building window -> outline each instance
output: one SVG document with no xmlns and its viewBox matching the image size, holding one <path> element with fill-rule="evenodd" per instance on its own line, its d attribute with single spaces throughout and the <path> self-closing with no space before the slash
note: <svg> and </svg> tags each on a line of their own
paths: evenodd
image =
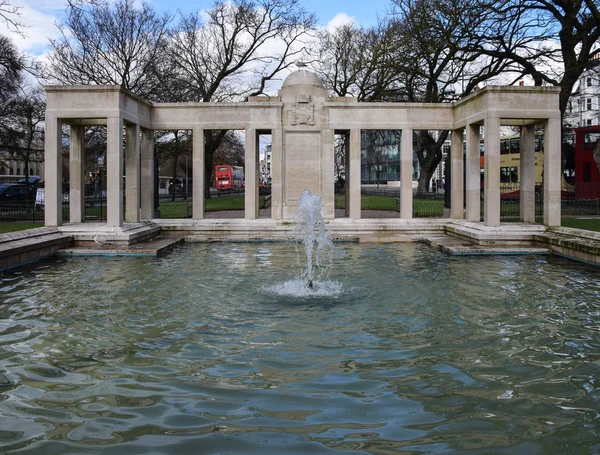
<svg viewBox="0 0 600 455">
<path fill-rule="evenodd" d="M 21 173 L 20 168 L 17 168 L 16 171 L 16 175 L 21 175 Z"/>
<path fill-rule="evenodd" d="M 38 169 L 36 169 L 36 175 L 39 176 L 40 176 L 40 170 Z"/>
<path fill-rule="evenodd" d="M 30 175 L 34 175 L 34 173 L 33 168 L 30 168 L 29 176 Z"/>
<path fill-rule="evenodd" d="M 12 167 L 10 167 L 9 174 L 10 175 L 14 175 L 14 171 Z"/>
<path fill-rule="evenodd" d="M 592 110 L 592 100 L 593 99 L 589 98 L 587 100 L 587 110 Z"/>
<path fill-rule="evenodd" d="M 587 79 L 587 87 L 591 87 L 592 85 L 592 79 L 593 78 L 589 77 Z"/>
<path fill-rule="evenodd" d="M 592 119 L 587 119 L 587 125 L 585 126 L 591 126 L 592 124 Z"/>
</svg>

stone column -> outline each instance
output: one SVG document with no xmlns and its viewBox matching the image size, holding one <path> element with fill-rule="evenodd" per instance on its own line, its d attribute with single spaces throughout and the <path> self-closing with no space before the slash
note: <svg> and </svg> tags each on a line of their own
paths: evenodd
<svg viewBox="0 0 600 455">
<path fill-rule="evenodd" d="M 413 163 L 413 129 L 403 129 L 401 133 L 401 149 L 400 154 L 401 170 L 400 181 L 401 179 L 400 202 L 400 218 L 405 219 L 412 219 L 413 215 L 413 198 L 412 185 Z"/>
<path fill-rule="evenodd" d="M 500 129 L 500 119 L 497 117 L 486 117 L 484 121 L 485 135 L 484 167 L 485 171 L 484 215 L 484 225 L 493 227 L 500 225 Z"/>
<path fill-rule="evenodd" d="M 154 218 L 155 190 L 154 192 L 155 172 L 154 143 L 153 130 L 142 128 L 141 131 L 141 180 L 140 184 L 141 192 L 141 220 L 150 220 Z"/>
<path fill-rule="evenodd" d="M 334 162 L 335 158 L 334 147 L 334 129 L 326 129 L 321 132 L 322 153 L 321 160 L 322 171 L 321 194 L 323 205 L 322 215 L 324 219 L 333 219 L 335 216 L 335 203 Z"/>
<path fill-rule="evenodd" d="M 272 138 L 271 159 L 271 218 L 277 220 L 282 219 L 283 215 L 283 132 L 281 126 L 279 126 L 271 130 Z"/>
<path fill-rule="evenodd" d="M 451 201 L 450 216 L 454 219 L 464 219 L 464 199 L 463 148 L 463 129 L 453 130 L 451 138 L 451 179 L 450 177 L 451 188 L 444 189 L 451 192 Z"/>
<path fill-rule="evenodd" d="M 257 218 L 259 207 L 257 201 L 258 190 L 257 185 L 257 139 L 256 130 L 253 128 L 247 128 L 245 131 L 245 219 L 251 220 Z"/>
<path fill-rule="evenodd" d="M 466 220 L 473 222 L 480 222 L 481 203 L 480 172 L 480 126 L 477 124 L 468 124 L 466 130 Z"/>
<path fill-rule="evenodd" d="M 561 162 L 561 125 L 560 118 L 549 118 L 544 125 L 544 160 L 543 183 L 544 225 L 549 226 L 561 226 L 561 190 L 562 185 Z"/>
<path fill-rule="evenodd" d="M 361 129 L 351 129 L 349 136 L 349 154 L 346 164 L 347 168 L 346 175 L 346 183 L 349 187 L 346 204 L 348 211 L 348 215 L 350 219 L 361 219 Z"/>
<path fill-rule="evenodd" d="M 344 217 L 350 218 L 350 202 L 351 198 L 350 187 L 350 171 L 351 167 L 350 158 L 350 143 L 351 137 L 350 130 L 342 133 L 333 133 L 343 135 L 343 160 L 345 172 L 344 187 L 343 186 L 345 204 L 344 205 Z M 336 201 L 338 195 L 337 190 L 338 188 L 337 173 L 336 171 L 335 195 Z M 337 163 L 338 159 L 337 150 L 334 149 L 335 157 L 335 166 L 341 165 L 341 163 Z M 337 145 L 337 141 L 334 146 L 335 147 Z M 335 142 L 335 135 L 334 140 Z"/>
<path fill-rule="evenodd" d="M 107 173 L 107 226 L 112 227 L 121 227 L 123 224 L 123 120 L 121 116 L 109 117 L 107 120 L 107 157 L 106 161 Z"/>
<path fill-rule="evenodd" d="M 125 221 L 131 223 L 138 223 L 140 219 L 140 127 L 136 124 L 128 124 L 126 127 L 126 148 L 125 152 L 126 158 L 126 194 Z"/>
<path fill-rule="evenodd" d="M 205 184 L 205 157 L 204 134 L 204 130 L 198 126 L 193 129 L 193 159 L 192 157 L 193 194 L 192 217 L 199 220 L 204 218 L 205 206 L 204 190 Z"/>
<path fill-rule="evenodd" d="M 521 126 L 520 149 L 520 220 L 524 222 L 531 223 L 535 222 L 535 154 L 534 125 Z"/>
<path fill-rule="evenodd" d="M 69 157 L 70 163 L 69 168 L 70 178 L 69 203 L 70 223 L 82 223 L 85 219 L 85 197 L 84 174 L 84 127 L 80 125 L 70 125 L 70 132 Z"/>
<path fill-rule="evenodd" d="M 45 226 L 58 226 L 62 225 L 62 161 L 61 157 L 62 145 L 62 120 L 47 114 L 45 121 L 45 160 L 44 164 L 45 170 Z"/>
</svg>

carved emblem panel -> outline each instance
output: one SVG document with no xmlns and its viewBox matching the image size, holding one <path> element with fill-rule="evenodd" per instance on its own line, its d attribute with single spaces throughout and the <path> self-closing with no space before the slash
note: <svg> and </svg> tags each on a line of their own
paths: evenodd
<svg viewBox="0 0 600 455">
<path fill-rule="evenodd" d="M 292 108 L 289 112 L 289 123 L 294 126 L 297 125 L 315 125 L 314 108 L 314 103 L 313 103 L 310 95 L 298 95 Z"/>
</svg>

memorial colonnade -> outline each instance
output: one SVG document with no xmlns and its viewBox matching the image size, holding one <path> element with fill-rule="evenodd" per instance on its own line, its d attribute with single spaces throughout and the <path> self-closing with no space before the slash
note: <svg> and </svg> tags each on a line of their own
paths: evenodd
<svg viewBox="0 0 600 455">
<path fill-rule="evenodd" d="M 84 126 L 106 125 L 107 227 L 119 228 L 125 223 L 135 223 L 154 218 L 154 130 L 191 130 L 193 135 L 193 181 L 192 218 L 200 222 L 204 217 L 204 188 L 205 184 L 204 135 L 205 130 L 245 130 L 245 218 L 250 221 L 258 217 L 259 200 L 258 181 L 258 135 L 272 134 L 272 220 L 293 219 L 300 194 L 305 187 L 322 198 L 324 219 L 335 218 L 334 171 L 334 134 L 339 133 L 350 136 L 346 159 L 346 217 L 353 221 L 361 218 L 361 130 L 401 130 L 400 171 L 401 183 L 399 219 L 412 219 L 413 130 L 451 130 L 451 133 L 451 207 L 450 218 L 479 222 L 481 215 L 481 130 L 484 138 L 484 226 L 500 226 L 500 126 L 505 125 L 521 126 L 521 221 L 535 222 L 534 127 L 544 127 L 544 225 L 560 225 L 561 174 L 560 169 L 560 118 L 557 89 L 534 87 L 487 87 L 455 103 L 439 104 L 405 103 L 361 103 L 352 98 L 330 98 L 315 74 L 303 69 L 288 75 L 277 97 L 254 97 L 242 103 L 150 103 L 117 86 L 47 86 L 45 213 L 47 227 L 62 225 L 62 124 L 70 125 L 69 156 L 69 223 L 81 223 L 85 221 L 84 160 Z"/>
</svg>

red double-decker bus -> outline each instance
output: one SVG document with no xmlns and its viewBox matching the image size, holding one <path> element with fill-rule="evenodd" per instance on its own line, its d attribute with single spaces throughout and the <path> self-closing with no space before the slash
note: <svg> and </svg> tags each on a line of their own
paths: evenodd
<svg viewBox="0 0 600 455">
<path fill-rule="evenodd" d="M 220 191 L 227 190 L 237 190 L 244 187 L 244 170 L 242 166 L 219 165 L 215 167 L 215 188 Z"/>
</svg>

